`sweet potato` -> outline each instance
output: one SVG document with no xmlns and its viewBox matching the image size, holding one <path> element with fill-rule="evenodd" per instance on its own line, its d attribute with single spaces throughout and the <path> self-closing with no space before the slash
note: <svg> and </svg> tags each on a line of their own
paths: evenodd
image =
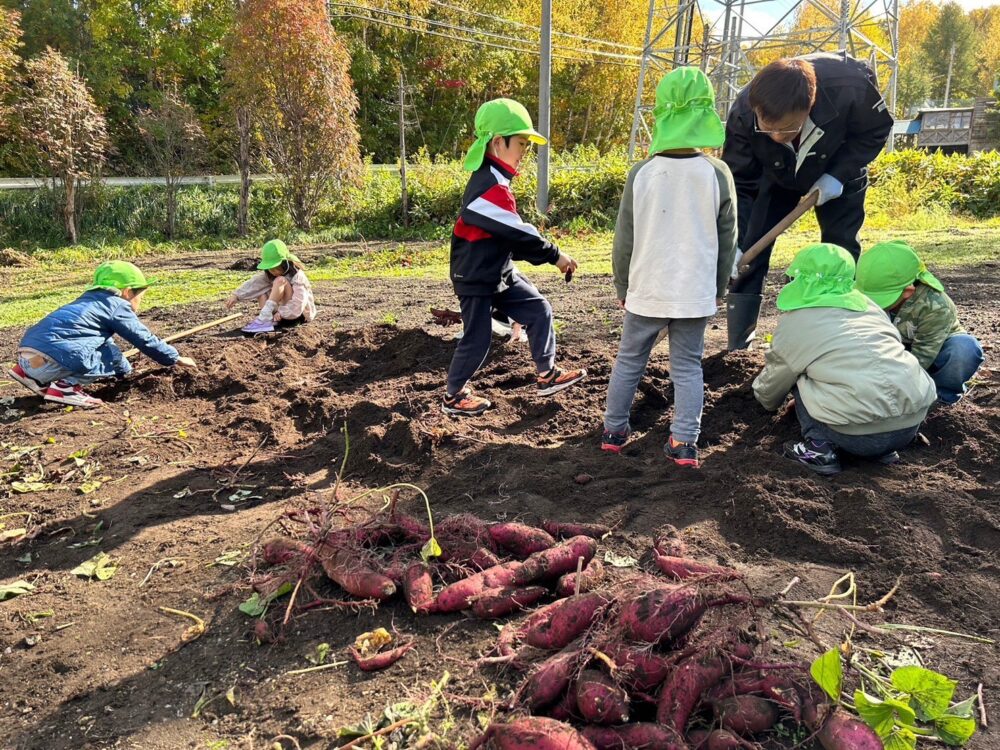
<svg viewBox="0 0 1000 750">
<path fill-rule="evenodd" d="M 407 602 L 414 613 L 423 614 L 431 612 L 434 607 L 433 583 L 429 566 L 425 563 L 418 561 L 408 566 L 403 575 L 403 588 Z"/>
<path fill-rule="evenodd" d="M 599 724 L 614 724 L 627 722 L 629 714 L 629 699 L 627 693 L 607 675 L 597 670 L 587 669 L 582 672 L 576 684 L 577 707 L 582 718 L 590 723 Z"/>
<path fill-rule="evenodd" d="M 466 609 L 472 606 L 473 600 L 487 590 L 497 588 L 502 588 L 512 584 L 515 573 L 523 563 L 517 562 L 512 562 L 492 567 L 447 586 L 438 593 L 437 600 L 437 611 L 443 613 L 454 612 Z"/>
<path fill-rule="evenodd" d="M 608 527 L 599 524 L 585 523 L 568 523 L 546 520 L 542 522 L 542 527 L 548 533 L 554 537 L 564 539 L 581 535 L 590 537 L 599 540 L 611 532 Z"/>
<path fill-rule="evenodd" d="M 863 722 L 838 709 L 829 716 L 816 736 L 824 750 L 882 750 L 883 744 L 874 730 Z"/>
<path fill-rule="evenodd" d="M 580 578 L 579 593 L 584 593 L 594 589 L 603 583 L 605 575 L 605 569 L 599 560 L 593 560 L 578 574 L 574 572 L 565 574 L 558 579 L 555 590 L 556 595 L 560 597 L 573 596 L 576 592 L 577 578 Z"/>
<path fill-rule="evenodd" d="M 533 614 L 523 634 L 523 641 L 537 648 L 553 650 L 564 647 L 589 628 L 603 609 L 610 601 L 607 596 L 599 592 L 589 592 L 557 601 Z"/>
<path fill-rule="evenodd" d="M 716 729 L 707 734 L 704 742 L 701 746 L 703 750 L 755 750 L 758 746 L 747 742 L 735 734 L 724 729 Z"/>
<path fill-rule="evenodd" d="M 567 648 L 545 660 L 524 682 L 519 690 L 519 700 L 532 711 L 553 703 L 566 692 L 576 668 L 580 655 L 579 649 Z"/>
<path fill-rule="evenodd" d="M 687 750 L 686 744 L 671 731 L 654 723 L 637 722 L 618 726 L 605 727 L 590 725 L 582 730 L 583 735 L 594 744 L 597 750 Z"/>
<path fill-rule="evenodd" d="M 492 724 L 484 735 L 470 745 L 469 750 L 477 750 L 488 742 L 493 750 L 595 750 L 594 745 L 571 726 L 562 722 L 543 717 L 525 717 L 506 724 Z"/>
<path fill-rule="evenodd" d="M 695 589 L 690 587 L 662 586 L 647 591 L 626 602 L 619 615 L 619 620 L 622 625 L 627 638 L 644 643 L 661 643 L 681 636 L 696 624 L 706 610 L 706 605 Z"/>
<path fill-rule="evenodd" d="M 351 595 L 367 599 L 383 600 L 395 595 L 396 586 L 391 579 L 366 565 L 363 558 L 358 558 L 357 551 L 346 548 L 332 549 L 324 544 L 318 549 L 318 558 L 326 575 Z"/>
<path fill-rule="evenodd" d="M 597 544 L 594 539 L 584 536 L 576 536 L 548 549 L 530 555 L 523 563 L 514 578 L 514 585 L 521 585 L 543 579 L 554 578 L 575 571 L 579 563 L 579 558 L 583 558 L 582 565 L 586 566 L 596 554 Z"/>
<path fill-rule="evenodd" d="M 350 650 L 352 656 L 360 669 L 366 672 L 382 670 L 392 665 L 416 645 L 414 640 L 390 650 L 366 656 L 363 655 L 353 647 Z"/>
<path fill-rule="evenodd" d="M 741 673 L 721 682 L 707 694 L 708 699 L 716 700 L 743 695 L 761 695 L 788 712 L 797 723 L 801 722 L 801 701 L 794 682 L 784 675 L 771 672 L 761 676 L 754 673 Z"/>
<path fill-rule="evenodd" d="M 685 557 L 663 555 L 656 553 L 655 557 L 657 565 L 664 574 L 676 580 L 683 580 L 696 577 L 705 577 L 717 581 L 726 581 L 743 579 L 743 574 L 733 569 L 701 562 Z"/>
<path fill-rule="evenodd" d="M 741 695 L 735 697 L 723 699 L 715 702 L 713 706 L 716 716 L 722 728 L 739 735 L 748 736 L 769 730 L 778 720 L 777 710 L 773 704 L 763 697 L 751 695 Z"/>
<path fill-rule="evenodd" d="M 486 591 L 474 601 L 472 608 L 473 614 L 482 619 L 496 619 L 520 610 L 535 603 L 548 594 L 548 589 L 539 586 L 522 588 L 505 588 L 491 589 Z"/>
<path fill-rule="evenodd" d="M 469 564 L 473 567 L 481 571 L 501 564 L 500 558 L 490 550 L 484 547 L 480 547 L 467 558 Z"/>
<path fill-rule="evenodd" d="M 662 684 L 673 667 L 674 660 L 646 649 L 642 649 L 619 643 L 600 649 L 614 661 L 618 668 L 620 678 L 627 689 L 631 692 L 645 692 L 650 691 Z"/>
<path fill-rule="evenodd" d="M 572 680 L 561 698 L 545 711 L 549 717 L 560 721 L 571 722 L 579 721 L 579 715 L 577 709 L 575 686 Z"/>
<path fill-rule="evenodd" d="M 534 553 L 550 548 L 556 544 L 556 540 L 547 532 L 541 529 L 518 523 L 508 523 L 494 524 L 488 528 L 489 535 L 494 544 L 519 558 L 526 558 Z"/>
<path fill-rule="evenodd" d="M 657 722 L 680 734 L 684 731 L 690 714 L 704 692 L 716 685 L 731 668 L 728 658 L 718 652 L 710 651 L 687 658 L 680 662 L 663 685 L 658 701 L 656 718 Z"/>
<path fill-rule="evenodd" d="M 263 561 L 269 565 L 278 565 L 283 564 L 297 557 L 304 558 L 312 553 L 312 548 L 305 544 L 296 540 L 279 537 L 270 540 L 263 545 L 262 550 Z"/>
</svg>

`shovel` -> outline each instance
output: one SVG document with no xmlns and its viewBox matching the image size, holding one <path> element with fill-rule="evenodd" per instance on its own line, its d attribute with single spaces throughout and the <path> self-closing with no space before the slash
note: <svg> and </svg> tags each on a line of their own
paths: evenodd
<svg viewBox="0 0 1000 750">
<path fill-rule="evenodd" d="M 731 287 L 739 282 L 747 272 L 750 264 L 764 249 L 770 245 L 805 213 L 816 205 L 820 192 L 816 190 L 807 195 L 799 204 L 747 250 L 742 256 L 738 265 L 739 277 L 731 283 Z"/>
</svg>

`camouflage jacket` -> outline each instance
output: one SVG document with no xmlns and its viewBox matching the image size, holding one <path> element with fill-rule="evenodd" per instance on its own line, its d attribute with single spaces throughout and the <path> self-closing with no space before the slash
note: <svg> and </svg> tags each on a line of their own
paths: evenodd
<svg viewBox="0 0 1000 750">
<path fill-rule="evenodd" d="M 925 369 L 929 369 L 938 355 L 946 339 L 951 335 L 965 332 L 959 322 L 956 306 L 945 292 L 940 292 L 924 284 L 918 283 L 915 292 L 892 317 L 905 345 Z"/>
</svg>

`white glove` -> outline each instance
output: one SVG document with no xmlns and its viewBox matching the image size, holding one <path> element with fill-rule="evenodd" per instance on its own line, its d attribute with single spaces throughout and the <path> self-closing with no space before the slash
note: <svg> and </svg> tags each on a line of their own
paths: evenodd
<svg viewBox="0 0 1000 750">
<path fill-rule="evenodd" d="M 844 184 L 835 177 L 830 174 L 823 174 L 810 189 L 810 193 L 815 191 L 819 191 L 819 197 L 816 205 L 821 206 L 831 200 L 837 199 L 842 195 L 844 188 Z"/>
<path fill-rule="evenodd" d="M 735 280 L 740 276 L 739 268 L 740 262 L 744 253 L 737 247 L 731 272 L 731 279 Z"/>
</svg>

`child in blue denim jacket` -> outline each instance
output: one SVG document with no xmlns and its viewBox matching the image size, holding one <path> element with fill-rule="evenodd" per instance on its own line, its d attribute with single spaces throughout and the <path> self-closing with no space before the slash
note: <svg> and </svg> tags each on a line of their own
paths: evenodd
<svg viewBox="0 0 1000 750">
<path fill-rule="evenodd" d="M 18 361 L 9 372 L 10 377 L 47 401 L 73 406 L 91 408 L 103 404 L 101 400 L 85 393 L 82 386 L 107 377 L 125 377 L 132 368 L 112 338 L 116 334 L 161 365 L 196 368 L 194 360 L 179 355 L 176 349 L 153 335 L 137 318 L 142 296 L 149 284 L 140 270 L 133 264 L 122 261 L 108 261 L 97 267 L 93 283 L 79 298 L 49 314 L 24 334 L 17 351 Z"/>
</svg>

